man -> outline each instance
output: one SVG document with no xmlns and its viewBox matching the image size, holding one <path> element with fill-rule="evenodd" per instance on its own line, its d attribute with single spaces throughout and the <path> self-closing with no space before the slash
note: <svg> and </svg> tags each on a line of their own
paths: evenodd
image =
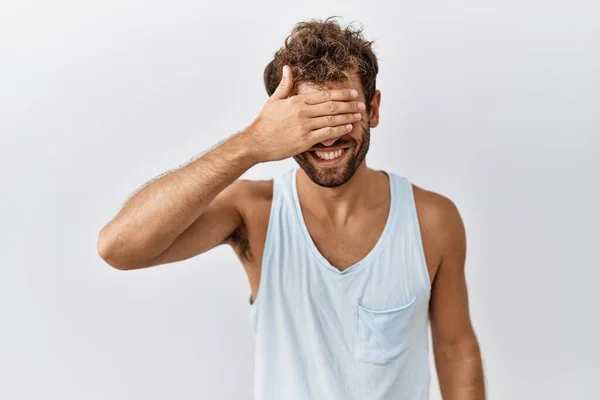
<svg viewBox="0 0 600 400">
<path fill-rule="evenodd" d="M 185 260 L 222 244 L 230 244 L 245 267 L 251 290 L 251 311 L 256 340 L 255 399 L 394 399 L 427 400 L 430 382 L 428 328 L 431 321 L 433 348 L 442 395 L 445 400 L 484 400 L 484 383 L 479 346 L 470 321 L 464 267 L 466 248 L 464 227 L 455 205 L 445 196 L 417 187 L 401 176 L 368 168 L 365 161 L 370 139 L 370 129 L 378 125 L 381 94 L 374 86 L 379 66 L 370 45 L 358 31 L 329 20 L 299 23 L 265 70 L 265 84 L 270 97 L 256 119 L 247 128 L 185 166 L 155 180 L 132 197 L 113 220 L 99 233 L 98 252 L 108 264 L 125 271 Z M 300 166 L 270 181 L 251 181 L 238 178 L 257 163 L 280 160 L 293 157 Z"/>
</svg>

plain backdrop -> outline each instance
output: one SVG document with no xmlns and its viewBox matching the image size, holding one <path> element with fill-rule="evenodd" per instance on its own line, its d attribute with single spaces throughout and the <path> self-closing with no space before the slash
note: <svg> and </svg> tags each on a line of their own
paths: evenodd
<svg viewBox="0 0 600 400">
<path fill-rule="evenodd" d="M 379 56 L 380 70 L 377 85 L 382 92 L 381 125 L 373 130 L 367 165 L 406 176 L 415 184 L 446 195 L 456 203 L 464 219 L 468 237 L 467 274 L 473 322 L 482 347 L 489 399 L 600 399 L 599 243 L 600 101 L 600 6 L 598 2 L 518 1 L 257 1 L 45 1 L 5 0 L 0 3 L 0 240 L 0 398 L 4 400 L 251 399 L 254 343 L 248 315 L 249 286 L 242 268 L 230 248 L 222 247 L 183 262 L 136 271 L 121 272 L 106 265 L 95 252 L 98 232 L 137 188 L 162 173 L 182 165 L 216 143 L 250 124 L 267 99 L 262 80 L 263 69 L 296 22 L 339 15 L 341 24 L 357 21 Z M 244 178 L 268 179 L 296 165 L 290 160 L 253 167 Z M 435 373 L 432 382 L 432 399 L 440 399 Z"/>
</svg>

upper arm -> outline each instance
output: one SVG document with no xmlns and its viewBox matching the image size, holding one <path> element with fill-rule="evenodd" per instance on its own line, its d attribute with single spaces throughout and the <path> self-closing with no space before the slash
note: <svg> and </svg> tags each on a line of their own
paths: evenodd
<svg viewBox="0 0 600 400">
<path fill-rule="evenodd" d="M 479 345 L 470 320 L 467 287 L 465 277 L 466 237 L 464 225 L 459 213 L 453 202 L 439 194 L 433 212 L 436 222 L 431 224 L 435 229 L 435 248 L 439 250 L 438 267 L 433 283 L 430 302 L 430 315 L 434 356 L 442 397 L 450 399 L 485 399 L 483 371 Z"/>
<path fill-rule="evenodd" d="M 184 231 L 174 241 L 165 251 L 144 266 L 151 266 L 175 262 L 187 259 L 205 252 L 224 243 L 229 236 L 242 224 L 242 217 L 240 213 L 240 203 L 247 200 L 252 192 L 250 188 L 253 182 L 244 180 L 236 180 L 214 198 L 203 213 Z"/>
<path fill-rule="evenodd" d="M 454 203 L 445 197 L 441 196 L 436 200 L 436 245 L 440 251 L 440 263 L 433 281 L 430 304 L 430 316 L 433 342 L 438 345 L 445 346 L 457 345 L 462 341 L 474 339 L 474 335 L 469 313 L 468 294 L 465 276 L 466 242 L 465 228 L 459 212 Z"/>
</svg>

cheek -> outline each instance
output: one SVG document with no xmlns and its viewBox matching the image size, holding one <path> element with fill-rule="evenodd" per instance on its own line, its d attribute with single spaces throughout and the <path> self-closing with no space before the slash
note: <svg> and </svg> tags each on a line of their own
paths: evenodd
<svg viewBox="0 0 600 400">
<path fill-rule="evenodd" d="M 365 130 L 366 132 L 366 127 L 362 121 L 358 121 L 358 122 L 353 123 L 353 128 L 348 134 L 353 140 L 359 144 L 363 143 L 364 134 Z"/>
</svg>

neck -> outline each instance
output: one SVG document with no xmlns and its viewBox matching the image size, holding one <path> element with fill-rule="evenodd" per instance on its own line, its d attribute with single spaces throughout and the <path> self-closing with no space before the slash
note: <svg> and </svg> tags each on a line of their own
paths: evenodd
<svg viewBox="0 0 600 400">
<path fill-rule="evenodd" d="M 332 188 L 323 187 L 315 184 L 300 167 L 297 178 L 297 187 L 299 199 L 304 209 L 317 217 L 321 220 L 325 220 L 337 225 L 343 225 L 355 213 L 364 208 L 370 208 L 386 200 L 389 196 L 389 185 L 388 178 L 381 172 L 368 168 L 364 160 L 349 181 L 340 186 Z"/>
</svg>

